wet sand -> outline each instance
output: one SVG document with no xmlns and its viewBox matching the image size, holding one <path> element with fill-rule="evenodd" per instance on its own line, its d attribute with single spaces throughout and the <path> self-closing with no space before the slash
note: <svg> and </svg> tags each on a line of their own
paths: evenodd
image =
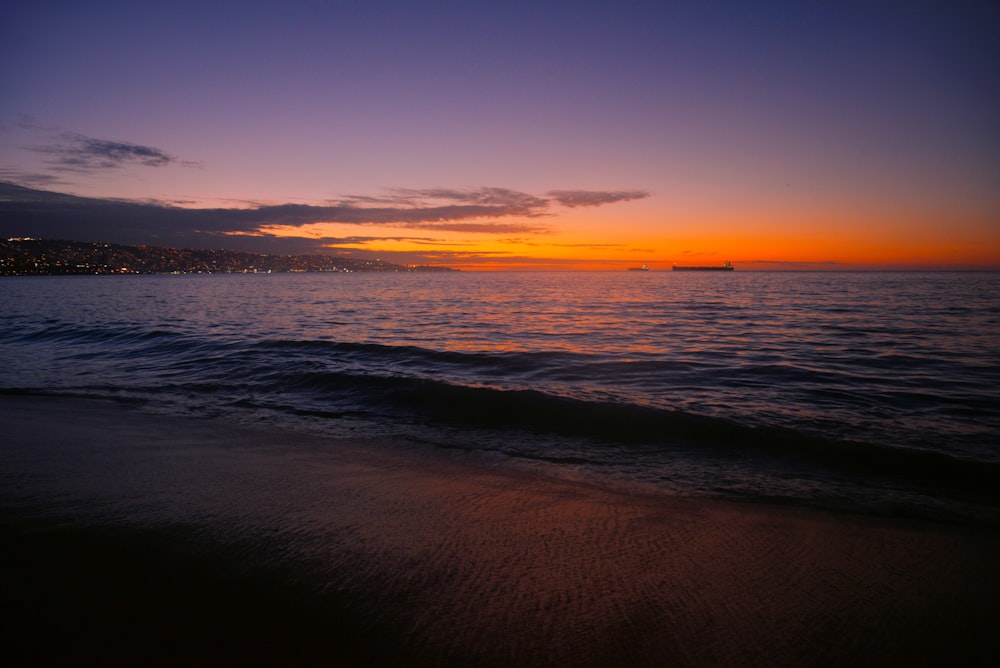
<svg viewBox="0 0 1000 668">
<path fill-rule="evenodd" d="M 1000 617 L 1000 534 L 996 529 L 840 515 L 818 511 L 633 492 L 556 479 L 468 457 L 394 444 L 337 441 L 274 429 L 240 428 L 218 421 L 152 416 L 104 402 L 0 396 L 0 514 L 3 549 L 5 650 L 17 665 L 65 663 L 192 665 L 558 665 L 785 666 L 996 665 L 1000 656 L 992 636 Z"/>
</svg>

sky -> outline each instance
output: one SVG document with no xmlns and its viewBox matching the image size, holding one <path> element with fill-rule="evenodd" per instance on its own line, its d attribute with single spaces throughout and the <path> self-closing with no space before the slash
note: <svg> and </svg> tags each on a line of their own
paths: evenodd
<svg viewBox="0 0 1000 668">
<path fill-rule="evenodd" d="M 6 8 L 0 27 L 0 235 L 280 252 L 322 252 L 465 269 L 608 269 L 733 262 L 739 269 L 1000 268 L 1000 3 L 987 1 L 827 2 L 379 2 L 252 2 L 39 2 Z"/>
</svg>

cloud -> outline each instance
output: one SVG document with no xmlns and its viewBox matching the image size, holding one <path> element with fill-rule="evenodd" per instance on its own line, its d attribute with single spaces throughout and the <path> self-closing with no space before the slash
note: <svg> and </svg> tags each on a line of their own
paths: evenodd
<svg viewBox="0 0 1000 668">
<path fill-rule="evenodd" d="M 29 114 L 18 112 L 14 112 L 14 125 L 22 130 L 31 131 L 54 132 L 58 132 L 59 128 L 46 125 L 35 117 Z"/>
<path fill-rule="evenodd" d="M 411 210 L 440 211 L 446 216 L 447 212 L 480 211 L 483 217 L 517 216 L 534 217 L 545 215 L 550 202 L 545 198 L 514 190 L 495 187 L 482 187 L 463 189 L 449 189 L 443 188 L 417 189 L 395 188 L 380 196 L 350 196 L 339 199 L 336 204 L 354 208 L 362 208 L 367 211 L 390 211 Z"/>
<path fill-rule="evenodd" d="M 266 250 L 295 247 L 294 253 L 338 243 L 301 228 L 322 222 L 346 225 L 392 227 L 401 229 L 511 236 L 548 234 L 550 227 L 531 220 L 547 216 L 551 199 L 509 189 L 490 187 L 463 189 L 396 189 L 376 197 L 349 196 L 327 205 L 287 203 L 240 208 L 193 209 L 160 202 L 85 198 L 0 182 L 0 236 L 30 236 L 44 238 L 172 246 Z M 96 141 L 79 143 L 83 164 L 112 164 L 125 161 L 148 161 L 152 166 L 170 158 L 153 149 L 148 151 L 129 143 Z M 571 191 L 579 201 L 585 192 L 591 199 L 591 207 L 628 198 L 620 194 L 598 191 Z M 70 152 L 62 154 L 69 160 Z"/>
<path fill-rule="evenodd" d="M 408 226 L 416 228 L 437 231 L 445 231 L 490 234 L 509 234 L 514 233 L 547 234 L 552 231 L 547 227 L 523 223 L 489 222 L 475 222 L 457 221 L 453 223 L 416 223 Z"/>
<path fill-rule="evenodd" d="M 50 157 L 48 163 L 58 170 L 79 171 L 93 171 L 120 168 L 127 165 L 138 165 L 150 167 L 162 167 L 178 162 L 176 158 L 157 148 L 125 142 L 92 138 L 76 133 L 63 133 L 58 136 L 58 143 L 30 146 L 30 150 Z"/>
<path fill-rule="evenodd" d="M 478 232 L 521 231 L 545 232 L 544 226 L 518 223 L 498 223 L 482 222 L 482 219 L 493 219 L 519 216 L 518 209 L 501 206 L 467 205 L 372 207 L 361 207 L 353 205 L 321 206 L 298 204 L 263 205 L 248 209 L 221 209 L 199 210 L 212 213 L 222 227 L 235 226 L 231 229 L 241 230 L 247 227 L 272 226 L 299 227 L 316 223 L 334 223 L 364 225 L 384 225 L 433 230 Z"/>
<path fill-rule="evenodd" d="M 38 172 L 24 171 L 6 168 L 0 168 L 0 179 L 14 181 L 35 187 L 44 187 L 62 185 L 68 185 L 61 177 L 56 175 Z"/>
<path fill-rule="evenodd" d="M 356 236 L 332 238 L 333 237 L 323 237 L 322 240 L 325 246 L 337 246 L 360 245 L 376 242 L 381 242 L 388 241 L 399 242 L 403 241 L 412 243 L 423 244 L 432 244 L 445 243 L 444 241 L 427 237 L 416 237 L 399 235 L 397 236 Z"/>
<path fill-rule="evenodd" d="M 19 148 L 42 156 L 48 171 L 57 175 L 71 173 L 87 173 L 118 169 L 130 166 L 152 167 L 156 168 L 174 165 L 197 167 L 198 163 L 180 160 L 166 151 L 156 147 L 126 141 L 93 137 L 74 131 L 46 124 L 28 114 L 14 113 L 12 125 L 3 127 L 27 136 Z M 21 182 L 28 182 L 27 175 L 21 177 Z M 38 183 L 42 180 L 35 178 L 33 182 Z"/>
<path fill-rule="evenodd" d="M 457 227 L 439 224 L 445 221 L 458 221 L 474 218 L 524 217 L 533 218 L 552 215 L 550 207 L 554 203 L 570 208 L 586 206 L 593 207 L 649 197 L 648 191 L 553 190 L 541 196 L 500 187 L 482 187 L 465 189 L 434 188 L 426 189 L 392 189 L 379 196 L 348 196 L 336 201 L 328 210 L 335 218 L 326 222 L 369 222 L 387 224 L 418 224 L 427 229 L 477 231 L 466 222 Z M 479 225 L 479 232 L 524 232 L 543 233 L 549 230 L 540 226 L 520 225 Z"/>
<path fill-rule="evenodd" d="M 547 196 L 563 206 L 571 208 L 580 207 L 591 207 L 646 198 L 650 196 L 649 192 L 641 190 L 625 191 L 564 190 L 548 191 Z"/>
</svg>

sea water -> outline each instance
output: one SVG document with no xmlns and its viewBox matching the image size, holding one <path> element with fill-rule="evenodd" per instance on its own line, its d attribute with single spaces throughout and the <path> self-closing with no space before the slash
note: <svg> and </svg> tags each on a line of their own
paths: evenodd
<svg viewBox="0 0 1000 668">
<path fill-rule="evenodd" d="M 501 465 L 543 467 L 547 472 L 621 487 L 819 506 L 859 512 L 906 514 L 991 523 L 1000 521 L 1000 273 L 948 272 L 678 272 L 402 273 L 35 277 L 0 278 L 0 392 L 106 398 L 134 404 L 139 410 L 266 424 L 370 441 L 373 447 L 391 437 L 421 448 L 454 450 Z"/>
</svg>

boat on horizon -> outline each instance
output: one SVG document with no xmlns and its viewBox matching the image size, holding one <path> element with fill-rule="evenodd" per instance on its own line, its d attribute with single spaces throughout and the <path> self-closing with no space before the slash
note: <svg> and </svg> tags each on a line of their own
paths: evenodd
<svg viewBox="0 0 1000 668">
<path fill-rule="evenodd" d="M 672 270 L 675 271 L 733 271 L 734 267 L 731 262 L 727 261 L 723 265 L 700 266 L 683 266 L 673 265 Z"/>
<path fill-rule="evenodd" d="M 628 268 L 628 271 L 647 271 L 649 270 L 648 265 L 644 264 L 639 267 L 632 267 Z"/>
</svg>

